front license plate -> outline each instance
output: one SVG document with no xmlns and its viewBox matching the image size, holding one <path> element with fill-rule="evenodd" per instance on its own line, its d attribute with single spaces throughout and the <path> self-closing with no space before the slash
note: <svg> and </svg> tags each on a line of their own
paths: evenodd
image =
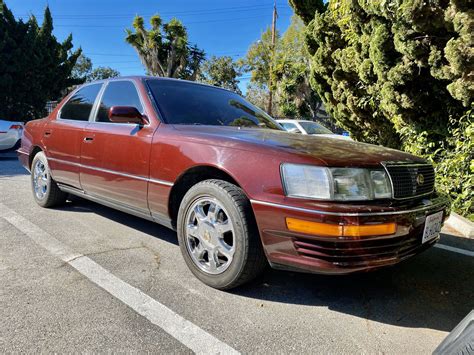
<svg viewBox="0 0 474 355">
<path fill-rule="evenodd" d="M 441 211 L 434 214 L 427 216 L 427 217 L 425 221 L 425 225 L 422 239 L 422 243 L 424 243 L 437 237 L 439 234 L 441 230 L 443 215 L 443 211 Z"/>
</svg>

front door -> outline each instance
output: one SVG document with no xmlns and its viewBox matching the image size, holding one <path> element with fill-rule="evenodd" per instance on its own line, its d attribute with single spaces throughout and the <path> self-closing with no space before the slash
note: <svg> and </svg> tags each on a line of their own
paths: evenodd
<svg viewBox="0 0 474 355">
<path fill-rule="evenodd" d="M 81 189 L 79 178 L 81 149 L 85 127 L 88 125 L 94 103 L 101 88 L 102 83 L 88 85 L 81 88 L 71 96 L 58 113 L 56 118 L 49 121 L 44 130 L 43 142 L 46 149 L 46 154 L 55 181 Z"/>
<path fill-rule="evenodd" d="M 105 88 L 94 119 L 88 124 L 82 144 L 81 163 L 81 171 L 80 176 L 82 188 L 86 193 L 113 203 L 132 209 L 136 212 L 149 215 L 147 199 L 151 142 L 156 126 L 156 122 L 143 126 L 137 124 L 119 123 L 111 123 L 108 118 L 108 111 L 113 106 L 132 106 L 137 108 L 141 113 L 145 113 L 140 97 L 133 81 L 129 80 L 121 80 L 119 81 L 110 81 Z"/>
</svg>

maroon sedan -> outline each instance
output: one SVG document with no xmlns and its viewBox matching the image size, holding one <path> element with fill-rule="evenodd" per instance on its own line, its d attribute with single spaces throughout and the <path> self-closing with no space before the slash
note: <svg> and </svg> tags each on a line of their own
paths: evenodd
<svg viewBox="0 0 474 355">
<path fill-rule="evenodd" d="M 344 274 L 392 265 L 416 254 L 438 242 L 441 225 L 447 216 L 448 201 L 434 191 L 434 171 L 432 166 L 420 158 L 398 151 L 377 146 L 325 137 L 296 135 L 286 132 L 270 117 L 233 92 L 205 85 L 170 79 L 146 77 L 129 77 L 89 83 L 72 92 L 47 118 L 30 122 L 26 126 L 18 154 L 22 163 L 30 172 L 34 199 L 42 207 L 53 207 L 65 202 L 70 193 L 176 229 L 182 254 L 191 271 L 206 284 L 219 289 L 230 289 L 250 280 L 260 273 L 268 262 L 274 268 L 333 274 Z"/>
</svg>

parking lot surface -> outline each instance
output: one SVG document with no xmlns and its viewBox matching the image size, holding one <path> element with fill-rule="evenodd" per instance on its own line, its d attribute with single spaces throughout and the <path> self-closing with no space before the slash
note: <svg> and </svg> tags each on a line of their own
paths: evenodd
<svg viewBox="0 0 474 355">
<path fill-rule="evenodd" d="M 229 292 L 218 291 L 201 284 L 188 270 L 180 253 L 175 232 L 150 222 L 80 199 L 74 199 L 61 208 L 45 209 L 38 207 L 31 196 L 29 175 L 14 158 L 0 158 L 0 317 L 0 352 L 145 351 L 183 353 L 199 352 L 284 353 L 354 353 L 431 353 L 446 336 L 474 307 L 474 263 L 472 241 L 457 242 L 455 238 L 443 234 L 441 242 L 445 247 L 432 248 L 424 253 L 392 268 L 370 273 L 347 276 L 323 276 L 268 270 L 259 278 L 248 285 Z"/>
</svg>

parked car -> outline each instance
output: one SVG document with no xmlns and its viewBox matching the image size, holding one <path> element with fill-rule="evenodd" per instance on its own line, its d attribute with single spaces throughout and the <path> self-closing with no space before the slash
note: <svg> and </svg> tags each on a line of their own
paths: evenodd
<svg viewBox="0 0 474 355">
<path fill-rule="evenodd" d="M 308 120 L 288 119 L 278 119 L 277 122 L 287 131 L 291 133 L 295 133 L 305 135 L 317 135 L 332 138 L 336 138 L 352 140 L 348 135 L 340 135 L 333 132 L 319 123 L 312 121 Z"/>
<path fill-rule="evenodd" d="M 176 229 L 184 260 L 196 277 L 208 285 L 221 289 L 230 289 L 251 280 L 263 270 L 267 262 L 274 268 L 331 274 L 344 274 L 392 265 L 419 253 L 438 242 L 441 225 L 447 216 L 448 201 L 434 191 L 434 171 L 432 166 L 421 158 L 395 150 L 351 141 L 346 142 L 321 136 L 304 136 L 287 133 L 270 117 L 235 93 L 206 85 L 171 79 L 148 77 L 129 77 L 89 83 L 73 91 L 47 118 L 28 122 L 18 154 L 22 164 L 31 171 L 33 197 L 40 206 L 51 207 L 64 203 L 70 193 Z"/>
<path fill-rule="evenodd" d="M 0 151 L 15 150 L 19 148 L 23 129 L 23 123 L 19 122 L 13 122 L 4 120 L 0 120 Z"/>
</svg>

